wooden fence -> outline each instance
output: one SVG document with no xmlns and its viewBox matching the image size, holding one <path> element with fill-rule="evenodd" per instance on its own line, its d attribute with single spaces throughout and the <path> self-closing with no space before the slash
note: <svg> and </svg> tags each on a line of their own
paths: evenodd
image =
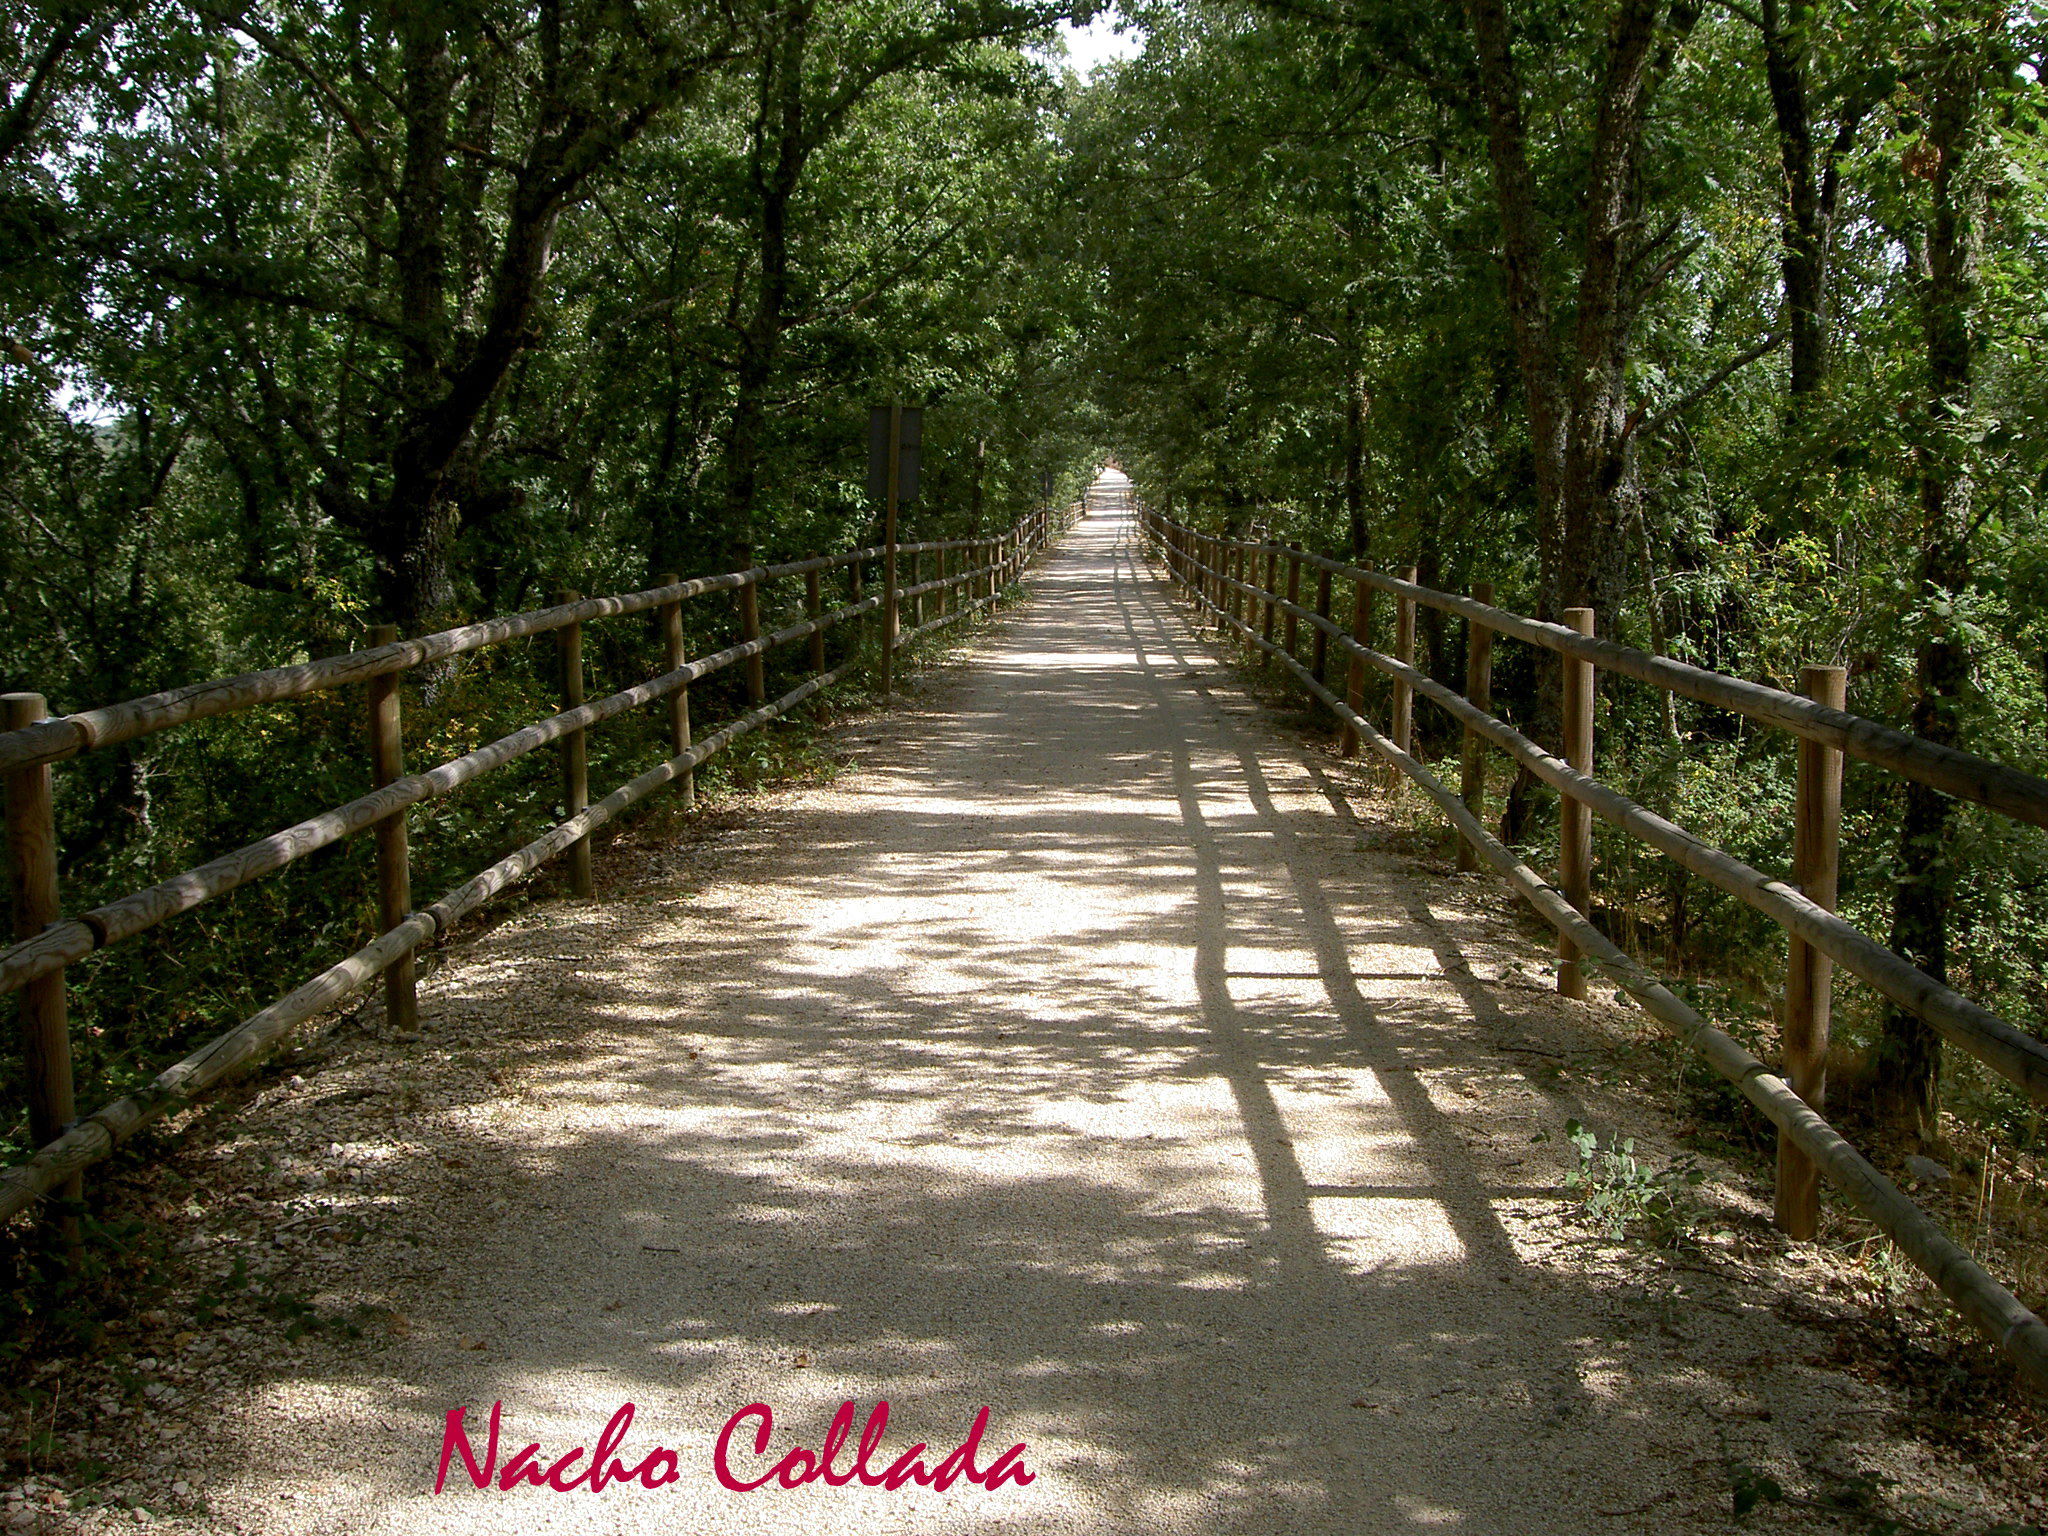
<svg viewBox="0 0 2048 1536">
<path fill-rule="evenodd" d="M 0 1219 L 17 1214 L 48 1194 L 77 1198 L 83 1169 L 104 1158 L 139 1129 L 273 1051 L 295 1027 L 383 976 L 390 1022 L 402 1032 L 416 1028 L 413 955 L 464 916 L 564 852 L 574 894 L 591 893 L 590 835 L 662 786 L 679 782 L 686 806 L 694 802 L 693 771 L 720 751 L 844 678 L 860 661 L 860 652 L 828 672 L 823 638 L 830 629 L 876 614 L 880 658 L 990 605 L 1078 512 L 1072 508 L 1032 513 L 996 537 L 897 544 L 687 580 L 667 576 L 654 589 L 589 599 L 568 594 L 555 606 L 402 641 L 386 627 L 368 650 L 195 685 L 51 719 L 39 694 L 7 694 L 0 744 L 16 943 L 0 953 L 0 993 L 18 992 L 31 1134 L 40 1150 L 0 1176 Z M 52 767 L 63 760 L 194 721 L 357 684 L 366 688 L 373 791 L 144 889 L 65 919 L 58 888 Z M 381 931 L 376 939 L 165 1070 L 145 1087 L 77 1120 L 66 1004 L 65 967 L 366 829 L 375 835 Z M 556 635 L 562 710 L 428 771 L 408 774 L 402 766 L 399 679 L 408 670 L 531 635 Z M 412 910 L 406 812 L 551 743 L 560 751 L 566 819 L 421 910 Z M 599 700 L 585 702 L 582 644 L 585 623 L 651 611 L 659 618 L 666 671 Z M 665 699 L 672 756 L 592 804 L 587 781 L 587 731 L 614 716 Z M 688 696 L 691 683 L 743 663 L 750 710 L 694 741 Z M 734 592 L 739 641 L 693 662 L 685 656 L 682 604 L 703 595 Z M 759 592 L 768 581 L 805 579 L 805 620 L 762 635 Z M 765 654 L 808 640 L 808 680 L 774 700 L 766 699 Z M 844 573 L 849 600 L 824 608 L 823 578 Z M 879 563 L 885 590 L 863 596 L 863 571 Z M 898 557 L 910 561 L 910 583 L 898 585 Z"/>
<path fill-rule="evenodd" d="M 1466 597 L 1417 585 L 1412 567 L 1396 575 L 1345 565 L 1290 545 L 1232 540 L 1141 509 L 1143 531 L 1171 578 L 1195 604 L 1198 617 L 1273 659 L 1338 718 L 1347 756 L 1364 742 L 1430 796 L 1461 835 L 1461 866 L 1491 865 L 1558 931 L 1560 992 L 1582 998 L 1589 961 L 1705 1059 L 1778 1127 L 1777 1223 L 1793 1238 L 1811 1239 L 1818 1223 L 1818 1176 L 1823 1173 L 2040 1387 L 2048 1387 L 2048 1328 L 1823 1119 L 1832 966 L 1839 964 L 2018 1086 L 2035 1104 L 2048 1103 L 2048 1044 L 1952 990 L 1834 914 L 1844 753 L 2030 824 L 2048 828 L 2048 781 L 1845 713 L 1842 668 L 1805 668 L 1806 698 L 1597 639 L 1591 609 L 1569 609 L 1561 626 L 1496 608 L 1489 584 Z M 1779 882 L 1676 826 L 1596 779 L 1593 700 L 1601 669 L 1739 713 L 1799 738 L 1793 878 Z M 1783 1071 L 1775 1072 L 1669 991 L 1589 922 L 1592 815 L 1598 815 L 1778 923 L 1789 936 Z M 1554 884 L 1527 867 L 1481 823 L 1488 744 L 1561 792 L 1560 867 Z M 1548 752 L 1490 712 L 1492 638 L 1501 634 L 1561 657 L 1563 758 Z M 1468 621 L 1466 688 L 1460 695 L 1413 666 L 1418 605 Z M 1415 696 L 1440 706 L 1464 728 L 1460 786 L 1454 793 L 1411 754 Z M 1361 714 L 1367 668 L 1391 680 L 1391 715 L 1385 735 Z M 1371 649 L 1375 603 L 1383 593 L 1394 601 L 1394 655 Z M 1337 581 L 1352 589 L 1348 625 L 1333 615 Z M 1347 658 L 1341 696 L 1329 675 L 1332 649 Z M 1313 605 L 1302 603 L 1303 571 L 1316 573 Z M 1301 626 L 1313 636 L 1306 662 L 1298 655 Z"/>
</svg>

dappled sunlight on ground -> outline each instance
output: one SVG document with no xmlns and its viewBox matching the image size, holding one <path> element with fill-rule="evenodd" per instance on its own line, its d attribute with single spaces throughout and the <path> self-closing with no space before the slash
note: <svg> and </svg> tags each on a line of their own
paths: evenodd
<svg viewBox="0 0 2048 1536">
<path fill-rule="evenodd" d="M 492 1089 L 422 1103 L 413 1133 L 463 1157 L 431 1197 L 414 1190 L 416 1251 L 380 1277 L 333 1275 L 322 1300 L 402 1312 L 404 1329 L 310 1356 L 207 1427 L 216 1460 L 205 1498 L 255 1530 L 466 1531 L 1579 1532 L 1598 1508 L 1707 1512 L 1725 1499 L 1718 1472 L 1703 1473 L 1694 1403 L 1728 1387 L 1692 1376 L 1693 1327 L 1617 1331 L 1606 1300 L 1529 1263 L 1517 1213 L 1555 1186 L 1557 1158 L 1531 1165 L 1529 1129 L 1584 1111 L 1568 1088 L 1490 1051 L 1525 1027 L 1497 975 L 1532 951 L 1509 927 L 1455 903 L 1427 903 L 1360 841 L 1314 769 L 1276 745 L 1135 560 L 1126 516 L 1087 519 L 955 690 L 836 784 L 795 797 L 688 898 L 548 905 L 504 925 L 431 978 L 427 1006 L 437 1036 L 503 1050 Z M 1038 1480 L 1023 1489 L 724 1491 L 711 1479 L 710 1445 L 729 1413 L 754 1400 L 774 1405 L 778 1446 L 816 1439 L 843 1398 L 894 1405 L 888 1445 L 950 1447 L 985 1403 L 994 1449 L 1024 1439 Z M 429 1494 L 448 1408 L 504 1402 L 508 1447 L 586 1445 L 620 1402 L 640 1405 L 629 1451 L 679 1447 L 685 1480 L 666 1492 Z"/>
</svg>

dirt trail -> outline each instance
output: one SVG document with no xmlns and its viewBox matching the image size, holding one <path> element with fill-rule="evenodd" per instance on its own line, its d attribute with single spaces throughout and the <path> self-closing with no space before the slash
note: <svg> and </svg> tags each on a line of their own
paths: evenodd
<svg viewBox="0 0 2048 1536">
<path fill-rule="evenodd" d="M 1119 515 L 1083 521 L 932 705 L 851 729 L 858 771 L 779 800 L 714 854 L 598 903 L 536 906 L 454 956 L 428 984 L 429 1048 L 396 1069 L 382 1045 L 251 1104 L 220 1156 L 275 1134 L 301 1245 L 276 1261 L 328 1312 L 375 1308 L 360 1340 L 313 1336 L 240 1390 L 188 1389 L 186 1403 L 114 1430 L 141 1493 L 181 1529 L 262 1532 L 1098 1532 L 1507 1533 L 1727 1529 L 1728 1465 L 1913 1471 L 1925 1450 L 1882 1435 L 1884 1389 L 1819 1362 L 1826 1336 L 1701 1264 L 1595 1262 L 1557 1215 L 1563 1120 L 1612 1107 L 1569 1071 L 1590 1020 L 1626 1031 L 1619 1009 L 1567 1010 L 1541 990 L 1544 963 L 1494 884 L 1421 874 L 1332 793 L 1329 762 L 1290 743 L 1186 629 Z M 892 1402 L 888 1456 L 920 1437 L 948 1450 L 985 1403 L 991 1450 L 1026 1441 L 1030 1486 L 729 1492 L 713 1480 L 711 1445 L 730 1414 L 756 1400 L 776 1409 L 775 1448 L 816 1441 L 842 1399 Z M 503 1401 L 505 1449 L 586 1446 L 625 1400 L 639 1409 L 624 1457 L 678 1447 L 682 1481 L 664 1490 L 542 1491 L 431 1493 L 447 1410 Z"/>
</svg>

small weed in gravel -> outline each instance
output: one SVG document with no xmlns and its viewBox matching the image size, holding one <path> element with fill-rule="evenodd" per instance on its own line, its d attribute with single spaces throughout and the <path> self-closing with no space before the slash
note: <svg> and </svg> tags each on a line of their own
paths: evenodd
<svg viewBox="0 0 2048 1536">
<path fill-rule="evenodd" d="M 1702 1213 L 1694 1192 L 1706 1175 L 1689 1157 L 1661 1170 L 1650 1166 L 1636 1156 L 1633 1139 L 1623 1139 L 1602 1149 L 1597 1136 L 1575 1119 L 1566 1124 L 1566 1136 L 1576 1151 L 1576 1165 L 1566 1173 L 1565 1188 L 1578 1200 L 1584 1218 L 1614 1240 L 1623 1240 L 1632 1226 L 1641 1229 L 1658 1247 L 1676 1247 L 1693 1232 Z"/>
</svg>

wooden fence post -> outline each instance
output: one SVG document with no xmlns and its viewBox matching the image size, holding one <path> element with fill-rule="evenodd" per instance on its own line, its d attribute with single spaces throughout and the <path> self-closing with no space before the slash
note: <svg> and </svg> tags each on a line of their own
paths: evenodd
<svg viewBox="0 0 2048 1536">
<path fill-rule="evenodd" d="M 1277 543 L 1269 540 L 1266 545 L 1265 575 L 1260 587 L 1263 594 L 1263 610 L 1261 624 L 1261 637 L 1268 645 L 1273 642 L 1275 631 L 1276 606 L 1275 599 L 1278 592 L 1278 573 L 1279 547 Z M 1271 665 L 1271 654 L 1261 650 L 1260 663 L 1262 667 Z"/>
<path fill-rule="evenodd" d="M 1361 646 L 1369 646 L 1371 623 L 1377 589 L 1363 579 L 1354 578 L 1354 599 L 1351 638 Z M 1348 706 L 1355 713 L 1362 714 L 1366 664 L 1362 658 L 1354 654 L 1349 659 L 1346 696 Z M 1357 757 L 1361 747 L 1361 739 L 1356 729 L 1347 722 L 1343 731 L 1341 752 L 1344 757 Z"/>
<path fill-rule="evenodd" d="M 1413 687 L 1403 679 L 1393 683 L 1390 735 L 1394 745 L 1403 752 L 1412 751 Z M 1395 659 L 1412 669 L 1414 661 L 1417 606 L 1414 597 L 1397 593 Z M 1412 585 L 1416 582 L 1417 568 L 1413 565 L 1400 568 L 1397 574 L 1399 580 Z M 1394 781 L 1397 785 L 1402 781 L 1397 773 Z"/>
<path fill-rule="evenodd" d="M 404 922 L 410 912 L 409 840 L 407 811 L 401 808 L 375 824 L 381 931 L 387 932 Z M 374 788 L 381 788 L 403 776 L 402 719 L 399 672 L 373 678 L 367 686 L 368 723 Z M 410 949 L 384 971 L 387 1023 L 400 1034 L 416 1034 L 418 1027 L 415 955 Z M 394 643 L 400 636 L 395 624 L 372 626 L 370 641 L 372 648 Z"/>
<path fill-rule="evenodd" d="M 920 586 L 924 578 L 924 559 L 922 551 L 913 551 L 910 557 L 910 576 L 909 585 L 914 588 Z M 912 628 L 922 627 L 927 615 L 926 594 L 919 592 L 912 598 Z"/>
<path fill-rule="evenodd" d="M 806 616 L 809 621 L 816 622 L 822 615 L 821 572 L 814 570 L 806 573 Z M 825 639 L 823 629 L 813 631 L 809 639 L 809 657 L 811 670 L 815 673 L 822 673 L 825 669 Z"/>
<path fill-rule="evenodd" d="M 1594 666 L 1589 662 L 1567 655 L 1562 657 L 1563 677 L 1562 701 L 1565 754 L 1568 765 L 1583 774 L 1592 774 L 1594 750 Z M 1566 794 L 1560 802 L 1560 891 L 1581 914 L 1590 918 L 1591 842 L 1591 813 L 1583 803 Z M 1577 945 L 1560 935 L 1558 991 L 1568 998 L 1583 999 L 1587 993 Z M 1585 636 L 1595 633 L 1595 614 L 1589 607 L 1565 608 L 1562 617 L 1564 624 Z"/>
<path fill-rule="evenodd" d="M 1301 563 L 1299 556 L 1302 545 L 1297 541 L 1289 541 L 1288 546 L 1288 571 L 1285 601 L 1292 605 L 1298 605 L 1300 597 Z M 1298 618 L 1291 608 L 1284 615 L 1282 650 L 1286 657 L 1295 659 L 1298 637 Z"/>
<path fill-rule="evenodd" d="M 1838 902 L 1839 834 L 1844 760 L 1840 750 L 1800 737 L 1797 747 L 1797 790 L 1792 883 L 1815 904 L 1833 912 Z M 1789 938 L 1783 1059 L 1785 1081 L 1817 1112 L 1824 1112 L 1833 961 L 1794 935 Z M 1795 1240 L 1812 1240 L 1819 1224 L 1818 1173 L 1815 1164 L 1781 1132 L 1778 1147 L 1775 1224 Z M 1801 689 L 1817 703 L 1839 711 L 1846 707 L 1846 669 L 1838 666 L 1802 667 Z"/>
<path fill-rule="evenodd" d="M 1480 710 L 1490 712 L 1492 632 L 1486 625 L 1468 621 L 1465 691 L 1465 699 Z M 1463 732 L 1461 774 L 1461 800 L 1474 815 L 1483 821 L 1486 774 L 1485 743 L 1475 730 L 1468 727 Z M 1459 838 L 1458 869 L 1472 872 L 1481 866 L 1476 853 L 1467 839 Z M 1494 583 L 1483 581 L 1473 584 L 1472 597 L 1477 602 L 1492 606 L 1495 594 Z"/>
<path fill-rule="evenodd" d="M 861 563 L 858 559 L 850 560 L 847 567 L 847 587 L 849 604 L 858 604 L 864 600 L 864 580 Z M 875 629 L 873 615 L 864 615 L 852 622 L 855 627 L 852 632 L 856 646 L 865 645 Z"/>
<path fill-rule="evenodd" d="M 679 599 L 662 605 L 659 610 L 662 629 L 665 669 L 671 672 L 680 668 L 687 662 L 682 619 L 682 603 Z M 671 756 L 680 756 L 691 749 L 692 741 L 688 687 L 686 683 L 669 696 Z M 683 807 L 685 811 L 695 810 L 696 800 L 693 770 L 683 774 L 681 781 Z M 680 581 L 679 574 L 671 572 L 658 577 L 661 586 L 672 586 Z"/>
<path fill-rule="evenodd" d="M 44 763 L 7 774 L 5 807 L 10 894 L 15 938 L 30 939 L 61 918 L 58 885 L 58 858 L 51 765 Z M 60 968 L 20 987 L 18 1010 L 31 1142 L 38 1148 L 57 1138 L 76 1117 L 65 972 Z M 23 729 L 49 717 L 42 694 L 19 692 L 0 695 L 0 728 Z M 79 1222 L 68 1214 L 57 1223 L 62 1242 L 75 1259 L 80 1243 Z M 82 1177 L 76 1173 L 54 1192 L 60 1200 L 77 1201 L 82 1197 Z"/>
<path fill-rule="evenodd" d="M 902 413 L 900 404 L 892 402 L 889 411 L 884 533 L 883 596 L 881 619 L 880 691 L 886 701 L 893 691 L 894 654 L 897 646 L 899 622 L 899 577 L 898 560 L 902 441 Z"/>
<path fill-rule="evenodd" d="M 750 579 L 735 590 L 743 642 L 750 643 L 760 638 L 760 623 L 758 582 Z M 765 656 L 758 652 L 745 659 L 746 688 L 750 704 L 757 707 L 766 701 Z M 742 568 L 749 570 L 754 569 L 754 553 L 751 547 L 742 547 Z"/>
<path fill-rule="evenodd" d="M 574 816 L 588 808 L 587 731 L 578 728 L 562 737 L 562 763 L 566 816 Z M 579 620 L 557 630 L 562 708 L 566 711 L 584 704 L 584 674 L 582 650 L 582 626 Z M 571 892 L 579 898 L 592 895 L 591 853 L 587 837 L 577 839 L 568 849 Z M 578 601 L 576 593 L 564 591 L 557 594 L 558 605 Z"/>
<path fill-rule="evenodd" d="M 1318 683 L 1327 686 L 1326 668 L 1329 636 L 1324 628 L 1317 625 L 1312 642 L 1312 672 Z M 1318 617 L 1326 621 L 1331 617 L 1332 595 L 1332 573 L 1326 566 L 1319 570 L 1315 610 Z"/>
</svg>

